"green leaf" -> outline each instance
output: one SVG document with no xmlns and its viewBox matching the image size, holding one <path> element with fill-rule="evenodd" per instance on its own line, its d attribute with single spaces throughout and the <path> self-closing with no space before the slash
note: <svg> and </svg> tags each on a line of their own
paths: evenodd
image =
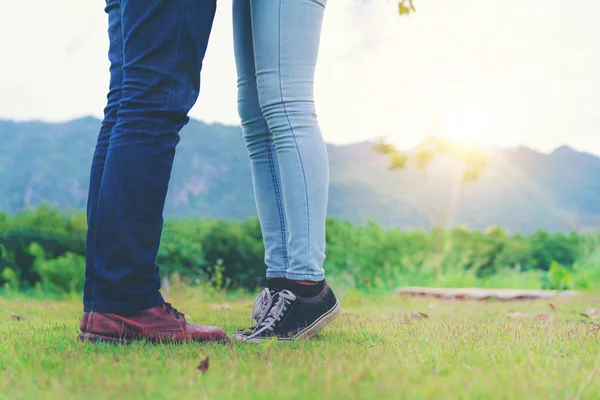
<svg viewBox="0 0 600 400">
<path fill-rule="evenodd" d="M 373 146 L 372 150 L 381 154 L 388 155 L 392 154 L 396 151 L 393 145 L 387 143 L 382 139 L 378 139 Z"/>
<path fill-rule="evenodd" d="M 398 4 L 400 16 L 401 15 L 409 14 L 411 12 L 415 12 L 416 10 L 413 4 L 413 0 L 405 1 L 407 0 L 401 0 Z"/>
<path fill-rule="evenodd" d="M 415 155 L 417 167 L 421 170 L 424 171 L 428 165 L 432 162 L 433 158 L 434 155 L 433 155 L 432 151 L 424 146 L 420 146 L 415 154 Z"/>
<path fill-rule="evenodd" d="M 409 157 L 408 156 L 407 154 L 402 152 L 394 151 L 390 156 L 390 163 L 389 170 L 403 169 L 405 168 Z"/>
</svg>

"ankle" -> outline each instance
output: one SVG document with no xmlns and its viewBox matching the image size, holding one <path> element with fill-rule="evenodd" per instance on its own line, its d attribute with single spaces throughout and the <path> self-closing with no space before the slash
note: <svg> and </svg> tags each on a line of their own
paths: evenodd
<svg viewBox="0 0 600 400">
<path fill-rule="evenodd" d="M 320 282 L 310 281 L 303 281 L 291 280 L 288 282 L 291 282 L 303 285 L 308 285 L 310 286 L 314 285 L 318 285 L 319 283 Z"/>
<path fill-rule="evenodd" d="M 318 295 L 323 289 L 325 284 L 324 280 L 317 282 L 288 280 L 287 289 L 296 294 L 302 297 L 313 297 Z"/>
<path fill-rule="evenodd" d="M 288 282 L 286 278 L 268 278 L 267 281 L 267 287 L 269 290 L 276 291 L 280 291 L 286 288 Z"/>
</svg>

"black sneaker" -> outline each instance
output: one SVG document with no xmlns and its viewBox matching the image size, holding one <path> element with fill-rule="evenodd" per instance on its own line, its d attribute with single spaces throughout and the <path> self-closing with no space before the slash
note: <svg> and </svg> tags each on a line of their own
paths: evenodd
<svg viewBox="0 0 600 400">
<path fill-rule="evenodd" d="M 321 293 L 313 297 L 300 297 L 288 290 L 283 290 L 274 294 L 272 304 L 268 313 L 264 319 L 254 327 L 251 332 L 243 332 L 231 339 L 251 343 L 260 343 L 274 337 L 282 341 L 287 341 L 310 338 L 334 320 L 341 313 L 339 304 L 333 292 L 326 283 Z"/>
<path fill-rule="evenodd" d="M 251 322 L 252 327 L 247 329 L 238 330 L 231 335 L 231 340 L 241 340 L 241 336 L 245 334 L 249 335 L 253 332 L 256 326 L 260 325 L 265 318 L 268 314 L 273 304 L 274 296 L 276 293 L 276 291 L 264 288 L 259 295 L 255 299 L 252 313 Z"/>
</svg>

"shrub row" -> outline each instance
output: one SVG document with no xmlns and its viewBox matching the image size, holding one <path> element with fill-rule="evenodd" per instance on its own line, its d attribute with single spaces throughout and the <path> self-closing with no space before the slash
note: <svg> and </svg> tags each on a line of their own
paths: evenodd
<svg viewBox="0 0 600 400">
<path fill-rule="evenodd" d="M 586 280 L 600 279 L 600 235 L 590 234 L 537 232 L 532 235 L 510 234 L 500 227 L 493 227 L 484 232 L 458 228 L 450 230 L 406 231 L 399 229 L 384 229 L 375 224 L 359 226 L 330 218 L 327 222 L 327 258 L 325 267 L 328 275 L 357 288 L 388 287 L 403 284 L 445 284 L 464 285 L 512 273 L 518 273 L 526 279 L 527 274 L 534 274 L 540 286 L 558 288 L 573 287 L 574 273 L 585 277 L 579 279 L 577 286 L 586 286 Z M 63 292 L 80 291 L 83 285 L 86 225 L 85 214 L 80 212 L 64 213 L 48 205 L 43 205 L 36 209 L 24 211 L 14 216 L 0 213 L 0 283 L 23 288 L 41 286 L 44 290 Z M 264 271 L 262 238 L 258 221 L 254 219 L 242 222 L 188 219 L 184 220 L 166 220 L 157 261 L 164 275 L 177 275 L 191 284 L 212 279 L 217 271 L 227 287 L 254 288 L 263 284 Z"/>
</svg>

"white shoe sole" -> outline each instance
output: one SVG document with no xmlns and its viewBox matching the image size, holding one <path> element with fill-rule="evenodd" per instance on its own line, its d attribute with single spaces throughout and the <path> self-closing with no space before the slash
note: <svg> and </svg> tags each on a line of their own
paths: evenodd
<svg viewBox="0 0 600 400">
<path fill-rule="evenodd" d="M 278 341 L 291 341 L 296 340 L 309 339 L 316 335 L 320 331 L 336 319 L 341 313 L 341 308 L 338 302 L 336 302 L 335 306 L 310 325 L 290 338 L 278 338 Z M 230 340 L 240 341 L 246 343 L 259 344 L 272 338 L 270 337 L 261 338 L 257 337 L 247 339 L 246 340 L 242 334 L 237 333 L 232 336 Z"/>
</svg>

